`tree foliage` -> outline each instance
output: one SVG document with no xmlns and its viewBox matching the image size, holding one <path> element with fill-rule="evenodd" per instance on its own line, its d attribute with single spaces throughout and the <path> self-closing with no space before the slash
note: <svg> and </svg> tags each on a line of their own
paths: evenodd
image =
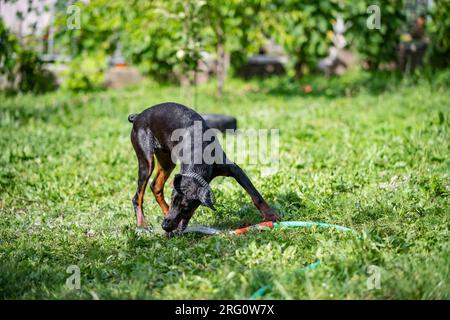
<svg viewBox="0 0 450 320">
<path fill-rule="evenodd" d="M 288 0 L 286 1 L 278 1 L 272 4 L 268 4 L 262 13 L 263 19 L 267 24 L 266 33 L 274 36 L 277 41 L 281 43 L 293 62 L 297 77 L 301 76 L 305 69 L 313 69 L 320 58 L 326 56 L 331 40 L 332 22 L 339 11 L 339 0 L 324 1 L 306 0 Z"/>
<path fill-rule="evenodd" d="M 13 91 L 30 92 L 39 93 L 49 91 L 55 87 L 55 80 L 51 73 L 43 68 L 43 64 L 40 60 L 36 52 L 23 46 L 19 41 L 16 36 L 7 29 L 0 17 L 0 74 L 5 76 L 8 83 L 7 89 Z"/>
<path fill-rule="evenodd" d="M 216 53 L 218 66 L 223 70 L 225 69 L 225 52 L 240 52 L 241 56 L 245 56 L 249 47 L 255 48 L 255 31 L 252 37 L 248 35 L 256 28 L 256 10 L 260 5 L 260 1 L 254 0 L 247 2 L 238 0 L 226 1 L 220 0 L 198 1 L 193 0 L 153 1 L 136 0 L 130 1 L 120 1 L 93 0 L 88 3 L 78 2 L 74 4 L 81 8 L 81 29 L 68 30 L 66 24 L 67 16 L 65 10 L 61 11 L 57 20 L 58 30 L 58 44 L 71 55 L 76 56 L 102 51 L 111 54 L 119 43 L 129 61 L 138 65 L 143 72 L 167 81 L 174 72 L 191 73 L 196 71 L 201 58 L 201 53 L 205 51 Z M 220 75 L 224 78 L 224 72 Z"/>
<path fill-rule="evenodd" d="M 404 4 L 406 0 L 379 0 L 374 3 L 368 0 L 330 0 L 326 1 L 306 0 L 227 0 L 173 0 L 169 1 L 159 0 L 150 1 L 144 0 L 92 0 L 88 2 L 81 1 L 73 3 L 81 8 L 81 29 L 68 30 L 66 26 L 67 14 L 62 9 L 57 20 L 58 29 L 57 40 L 60 48 L 74 57 L 84 56 L 101 57 L 112 53 L 119 43 L 128 61 L 139 66 L 142 72 L 167 81 L 176 72 L 194 76 L 204 52 L 214 53 L 217 63 L 218 93 L 222 91 L 226 73 L 226 58 L 232 55 L 232 64 L 237 67 L 245 63 L 250 54 L 258 51 L 265 39 L 272 38 L 284 48 L 290 59 L 290 68 L 299 77 L 306 71 L 314 70 L 318 60 L 327 55 L 331 44 L 333 23 L 338 14 L 342 14 L 345 20 L 352 25 L 346 34 L 351 47 L 355 48 L 370 68 L 375 69 L 396 59 L 400 31 L 405 25 Z M 435 38 L 433 52 L 444 56 L 448 52 L 449 0 L 438 0 L 433 15 L 432 31 Z M 367 8 L 375 3 L 380 9 L 381 27 L 373 29 L 366 27 L 370 13 Z"/>
<path fill-rule="evenodd" d="M 431 11 L 431 20 L 429 26 L 429 31 L 431 38 L 431 44 L 430 61 L 433 66 L 438 67 L 450 67 L 450 0 L 436 0 Z"/>
<path fill-rule="evenodd" d="M 404 12 L 404 0 L 379 0 L 374 3 L 373 1 L 361 0 L 354 1 L 348 0 L 345 4 L 344 10 L 343 10 L 345 17 L 352 25 L 347 34 L 350 42 L 355 48 L 360 55 L 367 63 L 370 69 L 377 69 L 383 63 L 388 63 L 396 60 L 397 50 L 400 37 L 400 29 L 404 27 L 406 22 Z M 371 14 L 367 9 L 373 4 L 377 5 L 380 10 L 380 20 L 381 24 L 380 29 L 367 27 L 367 21 Z"/>
</svg>

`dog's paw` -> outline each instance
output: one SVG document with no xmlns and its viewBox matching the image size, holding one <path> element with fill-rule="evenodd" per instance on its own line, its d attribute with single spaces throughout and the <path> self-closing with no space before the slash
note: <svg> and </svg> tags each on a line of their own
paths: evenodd
<svg viewBox="0 0 450 320">
<path fill-rule="evenodd" d="M 263 221 L 270 221 L 274 222 L 282 220 L 281 219 L 281 218 L 277 212 L 273 210 L 269 210 L 271 211 L 264 213 L 263 219 L 265 220 Z"/>
<path fill-rule="evenodd" d="M 141 227 L 143 226 L 138 226 L 137 228 L 136 226 L 135 233 L 138 235 L 148 235 L 152 233 L 153 231 L 153 230 L 152 226 L 147 226 Z"/>
</svg>

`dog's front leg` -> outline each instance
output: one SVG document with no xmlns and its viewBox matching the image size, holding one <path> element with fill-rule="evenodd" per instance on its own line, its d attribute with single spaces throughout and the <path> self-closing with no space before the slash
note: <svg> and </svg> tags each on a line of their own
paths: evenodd
<svg viewBox="0 0 450 320">
<path fill-rule="evenodd" d="M 257 190 L 243 170 L 239 166 L 233 163 L 226 166 L 227 175 L 231 176 L 243 187 L 250 196 L 254 204 L 259 210 L 263 215 L 263 219 L 266 221 L 276 221 L 280 219 L 278 215 L 275 210 L 270 207 Z"/>
</svg>

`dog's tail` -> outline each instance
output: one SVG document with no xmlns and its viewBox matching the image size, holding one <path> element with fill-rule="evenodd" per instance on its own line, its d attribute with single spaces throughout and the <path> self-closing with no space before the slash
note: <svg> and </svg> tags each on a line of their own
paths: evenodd
<svg viewBox="0 0 450 320">
<path fill-rule="evenodd" d="M 131 114 L 128 116 L 128 120 L 131 124 L 132 123 L 134 122 L 136 118 L 139 114 Z"/>
</svg>

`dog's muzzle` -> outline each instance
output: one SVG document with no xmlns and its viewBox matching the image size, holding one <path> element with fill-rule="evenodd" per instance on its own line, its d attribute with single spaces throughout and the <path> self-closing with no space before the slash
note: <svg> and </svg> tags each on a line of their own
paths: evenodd
<svg viewBox="0 0 450 320">
<path fill-rule="evenodd" d="M 163 230 L 167 231 L 165 232 L 170 232 L 177 228 L 178 223 L 175 221 L 180 219 L 173 219 L 168 217 L 164 219 L 161 226 Z"/>
</svg>

